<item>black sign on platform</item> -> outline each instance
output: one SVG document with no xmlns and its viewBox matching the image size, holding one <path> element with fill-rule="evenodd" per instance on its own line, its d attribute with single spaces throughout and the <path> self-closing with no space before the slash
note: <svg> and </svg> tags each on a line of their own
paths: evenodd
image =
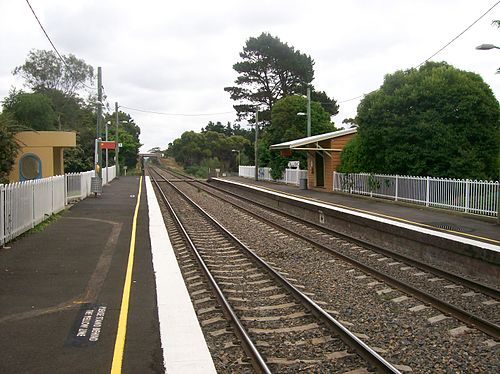
<svg viewBox="0 0 500 374">
<path fill-rule="evenodd" d="M 98 342 L 107 307 L 103 305 L 91 304 L 82 304 L 65 344 L 66 346 L 83 347 L 96 344 Z"/>
</svg>

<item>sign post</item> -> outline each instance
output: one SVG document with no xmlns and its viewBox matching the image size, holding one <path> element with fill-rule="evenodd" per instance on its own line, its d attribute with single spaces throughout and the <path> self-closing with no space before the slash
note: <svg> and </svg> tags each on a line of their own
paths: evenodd
<svg viewBox="0 0 500 374">
<path fill-rule="evenodd" d="M 116 147 L 116 142 L 112 141 L 100 141 L 100 148 L 103 149 L 115 149 Z"/>
</svg>

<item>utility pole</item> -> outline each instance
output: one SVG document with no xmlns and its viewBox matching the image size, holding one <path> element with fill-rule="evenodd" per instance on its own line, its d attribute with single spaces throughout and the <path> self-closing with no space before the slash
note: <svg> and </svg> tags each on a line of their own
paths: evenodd
<svg viewBox="0 0 500 374">
<path fill-rule="evenodd" d="M 497 140 L 499 141 L 498 148 L 498 166 L 499 172 L 498 177 L 497 196 L 497 222 L 496 220 L 497 225 L 500 225 L 500 129 L 498 129 L 497 132 Z"/>
<path fill-rule="evenodd" d="M 118 113 L 118 109 L 119 107 L 117 102 L 115 102 L 116 123 L 116 127 L 115 146 L 115 159 L 116 157 L 115 163 L 116 173 L 116 177 L 119 177 L 119 148 L 118 129 L 119 117 Z"/>
<path fill-rule="evenodd" d="M 307 89 L 307 137 L 310 137 L 311 135 L 311 96 L 310 87 L 308 84 Z"/>
<path fill-rule="evenodd" d="M 96 152 L 97 156 L 95 169 L 95 173 L 97 177 L 99 177 L 102 182 L 102 153 L 100 141 L 101 141 L 101 128 L 102 106 L 102 72 L 101 67 L 98 67 L 97 82 L 98 87 L 97 108 L 97 123 L 96 146 Z"/>
<path fill-rule="evenodd" d="M 255 160 L 255 181 L 258 181 L 258 128 L 258 111 L 256 111 L 255 116 Z"/>
<path fill-rule="evenodd" d="M 105 156 L 106 155 L 105 159 L 106 171 L 106 184 L 110 183 L 109 182 L 108 172 L 109 164 L 109 150 L 106 146 Z M 108 126 L 110 123 L 110 121 L 106 121 L 105 126 L 105 140 L 107 143 L 108 139 Z"/>
</svg>

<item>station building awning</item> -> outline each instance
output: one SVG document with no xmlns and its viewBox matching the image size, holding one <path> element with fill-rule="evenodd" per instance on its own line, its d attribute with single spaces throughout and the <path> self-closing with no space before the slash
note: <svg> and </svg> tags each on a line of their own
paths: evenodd
<svg viewBox="0 0 500 374">
<path fill-rule="evenodd" d="M 325 148 L 320 145 L 320 142 L 327 140 L 345 136 L 347 135 L 354 134 L 358 131 L 355 127 L 350 129 L 340 130 L 338 131 L 321 134 L 303 138 L 281 143 L 272 145 L 270 147 L 271 150 L 286 150 L 293 151 L 291 150 L 306 151 L 324 151 L 328 154 L 334 151 L 340 152 L 342 149 L 342 147 L 338 148 Z"/>
<path fill-rule="evenodd" d="M 333 173 L 340 164 L 340 154 L 344 146 L 358 133 L 356 127 L 351 129 L 341 130 L 312 136 L 276 144 L 270 146 L 270 150 L 279 150 L 282 156 L 291 156 L 292 151 L 304 151 L 307 155 L 307 170 L 308 188 L 322 188 L 332 192 L 333 188 Z"/>
</svg>

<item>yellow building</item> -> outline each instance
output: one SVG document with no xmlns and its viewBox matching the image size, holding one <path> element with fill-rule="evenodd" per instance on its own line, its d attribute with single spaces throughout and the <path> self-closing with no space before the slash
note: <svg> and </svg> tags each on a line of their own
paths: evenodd
<svg viewBox="0 0 500 374">
<path fill-rule="evenodd" d="M 21 146 L 20 150 L 17 156 L 9 177 L 10 182 L 14 182 L 28 180 L 43 178 L 51 176 L 64 174 L 64 167 L 63 152 L 64 148 L 76 147 L 76 132 L 52 131 L 24 131 L 16 134 L 16 138 Z"/>
</svg>

